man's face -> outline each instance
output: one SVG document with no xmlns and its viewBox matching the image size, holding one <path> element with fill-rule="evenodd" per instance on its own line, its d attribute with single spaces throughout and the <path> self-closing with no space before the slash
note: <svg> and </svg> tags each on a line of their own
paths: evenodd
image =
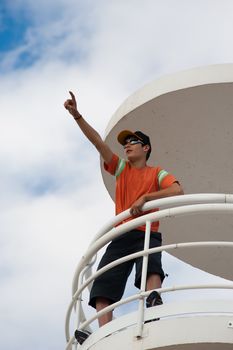
<svg viewBox="0 0 233 350">
<path fill-rule="evenodd" d="M 133 161 L 141 159 L 145 157 L 146 157 L 147 150 L 145 150 L 145 146 L 142 141 L 134 137 L 129 137 L 125 139 L 125 142 L 124 147 L 125 153 L 128 159 L 129 160 Z"/>
</svg>

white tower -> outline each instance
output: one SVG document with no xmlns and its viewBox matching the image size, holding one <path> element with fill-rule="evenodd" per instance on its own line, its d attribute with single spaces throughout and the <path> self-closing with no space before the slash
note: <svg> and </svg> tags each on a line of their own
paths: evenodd
<svg viewBox="0 0 233 350">
<path fill-rule="evenodd" d="M 84 276 L 92 281 L 91 261 L 99 249 L 113 238 L 128 230 L 138 226 L 139 222 L 146 222 L 149 230 L 151 221 L 159 219 L 162 223 L 163 243 L 161 249 L 198 268 L 233 281 L 233 194 L 233 153 L 233 64 L 205 67 L 183 72 L 155 81 L 147 85 L 128 98 L 120 107 L 111 119 L 106 130 L 106 141 L 117 154 L 122 155 L 122 150 L 116 140 L 117 135 L 122 129 L 141 130 L 150 136 L 152 145 L 151 164 L 161 164 L 179 179 L 187 195 L 179 197 L 173 197 L 146 203 L 145 209 L 160 207 L 160 212 L 145 215 L 114 229 L 116 222 L 129 215 L 128 210 L 110 222 L 106 217 L 107 223 L 96 236 L 78 266 L 74 277 L 72 290 L 73 298 L 67 313 L 66 326 L 67 350 L 78 347 L 72 335 L 76 327 L 87 328 L 92 320 L 85 320 L 80 300 L 83 288 L 88 284 L 84 281 Z M 233 303 L 229 304 L 229 300 L 198 300 L 167 304 L 144 310 L 144 298 L 149 294 L 142 285 L 139 293 L 124 300 L 109 308 L 138 299 L 138 311 L 118 318 L 93 333 L 82 345 L 80 349 L 120 349 L 209 350 L 233 350 Z M 159 290 L 162 294 L 172 290 L 191 289 L 220 288 L 233 290 L 233 282 L 222 284 L 182 286 L 173 286 Z M 114 199 L 114 179 L 102 170 L 104 183 L 110 195 Z M 75 306 L 78 319 L 77 324 L 70 326 L 70 316 Z M 145 320 L 154 319 L 156 315 L 160 321 L 144 323 Z M 149 253 L 147 244 L 149 235 L 145 237 L 145 251 Z M 144 274 L 146 273 L 147 259 L 144 254 Z"/>
</svg>

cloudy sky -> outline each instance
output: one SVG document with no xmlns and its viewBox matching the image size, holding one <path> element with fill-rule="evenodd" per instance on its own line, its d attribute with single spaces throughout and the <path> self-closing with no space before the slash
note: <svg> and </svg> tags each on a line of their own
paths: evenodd
<svg viewBox="0 0 233 350">
<path fill-rule="evenodd" d="M 95 150 L 85 139 L 72 119 L 62 107 L 70 89 L 77 93 L 79 110 L 103 136 L 106 125 L 113 113 L 128 96 L 143 85 L 164 75 L 199 66 L 233 62 L 232 30 L 233 1 L 226 0 L 5 0 L 0 2 L 0 204 L 0 288 L 1 294 L 0 309 L 1 349 L 12 350 L 16 348 L 42 350 L 65 349 L 64 325 L 65 314 L 71 295 L 71 282 L 76 265 L 90 241 L 106 220 L 114 214 L 114 206 L 102 183 L 98 156 Z M 171 258 L 165 256 L 164 265 L 171 273 L 167 283 L 186 283 L 189 279 L 189 268 Z M 196 281 L 204 276 L 193 269 Z M 208 275 L 204 281 L 212 280 Z"/>
</svg>

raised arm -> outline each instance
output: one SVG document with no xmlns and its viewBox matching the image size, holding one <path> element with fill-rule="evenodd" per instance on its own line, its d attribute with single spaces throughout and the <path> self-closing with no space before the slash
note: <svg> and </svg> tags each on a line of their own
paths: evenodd
<svg viewBox="0 0 233 350">
<path fill-rule="evenodd" d="M 76 99 L 74 94 L 70 91 L 71 99 L 67 99 L 64 104 L 64 106 L 69 112 L 73 117 L 79 126 L 83 133 L 94 146 L 95 146 L 105 162 L 108 163 L 112 160 L 113 153 L 107 144 L 103 141 L 101 137 L 95 129 L 89 124 L 87 122 L 79 112 L 77 109 L 77 104 Z"/>
</svg>

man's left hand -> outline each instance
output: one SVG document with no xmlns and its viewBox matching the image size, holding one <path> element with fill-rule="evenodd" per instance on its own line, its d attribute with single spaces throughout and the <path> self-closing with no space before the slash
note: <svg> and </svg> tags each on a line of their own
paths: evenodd
<svg viewBox="0 0 233 350">
<path fill-rule="evenodd" d="M 146 201 L 144 196 L 142 196 L 137 200 L 135 201 L 130 210 L 130 214 L 133 216 L 137 216 L 141 214 L 142 212 L 142 208 L 144 204 Z"/>
</svg>

